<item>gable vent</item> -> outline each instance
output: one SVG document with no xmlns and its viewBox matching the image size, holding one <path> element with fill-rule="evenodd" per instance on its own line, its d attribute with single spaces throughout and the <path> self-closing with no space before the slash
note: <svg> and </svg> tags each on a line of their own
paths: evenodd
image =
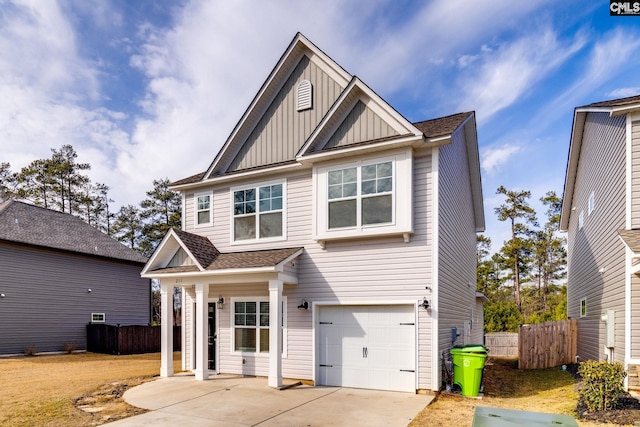
<svg viewBox="0 0 640 427">
<path fill-rule="evenodd" d="M 312 108 L 312 86 L 309 80 L 303 80 L 298 84 L 297 89 L 297 111 L 301 111 Z"/>
</svg>

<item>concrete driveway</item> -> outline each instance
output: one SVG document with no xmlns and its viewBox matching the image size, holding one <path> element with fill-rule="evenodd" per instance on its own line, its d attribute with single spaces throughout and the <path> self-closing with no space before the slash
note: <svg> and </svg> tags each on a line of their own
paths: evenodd
<svg viewBox="0 0 640 427">
<path fill-rule="evenodd" d="M 134 426 L 193 426 L 364 426 L 405 426 L 432 400 L 432 396 L 407 393 L 328 387 L 298 386 L 283 390 L 275 390 L 268 387 L 266 379 L 226 375 L 212 377 L 207 381 L 195 381 L 193 376 L 177 376 L 160 379 L 129 389 L 123 398 L 132 405 L 151 410 L 147 413 L 108 424 L 115 427 Z"/>
</svg>

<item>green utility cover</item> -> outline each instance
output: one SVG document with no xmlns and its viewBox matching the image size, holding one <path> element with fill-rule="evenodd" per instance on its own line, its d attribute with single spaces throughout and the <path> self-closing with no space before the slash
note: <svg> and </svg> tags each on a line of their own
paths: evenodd
<svg viewBox="0 0 640 427">
<path fill-rule="evenodd" d="M 472 427 L 499 427 L 534 426 L 576 427 L 579 427 L 574 418 L 566 415 L 551 414 L 545 413 L 523 411 L 477 406 L 475 410 Z"/>
</svg>

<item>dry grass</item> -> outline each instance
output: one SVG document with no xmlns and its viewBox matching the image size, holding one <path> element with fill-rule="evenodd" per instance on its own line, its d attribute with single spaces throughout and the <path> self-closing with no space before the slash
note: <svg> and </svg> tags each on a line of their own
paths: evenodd
<svg viewBox="0 0 640 427">
<path fill-rule="evenodd" d="M 118 398 L 120 393 L 114 392 L 143 382 L 158 374 L 160 366 L 160 353 L 125 356 L 117 356 L 89 353 L 0 359 L 0 383 L 3 391 L 0 395 L 0 426 L 91 426 L 114 420 L 112 416 L 132 410 L 131 407 Z M 88 400 L 87 405 L 110 407 L 94 413 L 85 412 L 76 408 L 75 402 L 84 395 Z M 180 367 L 180 353 L 174 353 L 174 368 L 177 372 Z"/>
<path fill-rule="evenodd" d="M 483 380 L 485 395 L 480 399 L 466 398 L 456 394 L 442 393 L 413 420 L 409 427 L 426 426 L 471 426 L 473 421 L 473 414 L 476 406 L 494 407 L 539 412 L 562 414 L 574 416 L 578 397 L 575 380 L 572 375 L 557 368 L 553 369 L 519 371 L 516 367 L 516 361 L 508 359 L 488 359 Z M 582 421 L 578 421 L 579 427 L 613 427 L 613 424 L 604 424 Z"/>
</svg>

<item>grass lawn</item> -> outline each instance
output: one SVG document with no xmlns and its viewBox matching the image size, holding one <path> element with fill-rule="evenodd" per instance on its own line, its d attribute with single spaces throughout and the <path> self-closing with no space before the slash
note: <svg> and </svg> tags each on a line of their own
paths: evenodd
<svg viewBox="0 0 640 427">
<path fill-rule="evenodd" d="M 578 393 L 576 389 L 576 381 L 572 375 L 557 368 L 541 370 L 517 370 L 517 360 L 507 359 L 489 359 L 485 368 L 483 383 L 485 394 L 481 399 L 466 398 L 456 394 L 442 393 L 413 420 L 409 427 L 428 426 L 471 426 L 474 412 L 476 406 L 494 407 L 539 412 L 562 414 L 576 416 L 575 411 L 578 398 Z M 578 420 L 578 426 L 583 427 L 613 427 L 615 424 L 603 424 Z"/>
<path fill-rule="evenodd" d="M 0 426 L 88 426 L 100 424 L 108 421 L 109 411 L 103 411 L 93 414 L 76 409 L 75 403 L 78 398 L 101 389 L 125 388 L 145 381 L 159 374 L 160 364 L 160 353 L 138 355 L 116 356 L 91 353 L 71 354 L 0 359 L 0 382 L 2 389 L 0 396 Z M 180 371 L 180 352 L 174 354 L 174 370 Z M 110 399 L 110 392 L 95 398 L 106 403 Z M 126 410 L 120 398 L 120 407 L 112 409 L 121 412 Z"/>
</svg>

